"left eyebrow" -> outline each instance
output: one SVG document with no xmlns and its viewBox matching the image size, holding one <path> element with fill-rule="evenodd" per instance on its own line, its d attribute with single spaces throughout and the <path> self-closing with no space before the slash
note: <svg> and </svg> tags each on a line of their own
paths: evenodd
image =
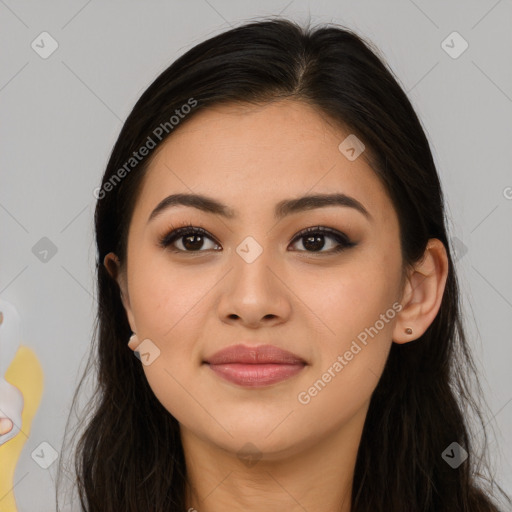
<svg viewBox="0 0 512 512">
<path fill-rule="evenodd" d="M 362 214 L 369 220 L 374 220 L 368 210 L 356 199 L 343 193 L 335 193 L 333 194 L 324 194 L 310 195 L 284 200 L 277 203 L 275 207 L 274 216 L 276 220 L 280 220 L 286 216 L 303 211 L 332 206 L 350 207 L 358 211 Z M 181 206 L 187 206 L 195 208 L 208 213 L 219 215 L 228 219 L 232 219 L 237 217 L 236 211 L 219 201 L 213 198 L 198 194 L 172 194 L 163 199 L 155 208 L 151 213 L 148 219 L 148 223 L 158 216 L 165 210 L 172 207 Z"/>
</svg>

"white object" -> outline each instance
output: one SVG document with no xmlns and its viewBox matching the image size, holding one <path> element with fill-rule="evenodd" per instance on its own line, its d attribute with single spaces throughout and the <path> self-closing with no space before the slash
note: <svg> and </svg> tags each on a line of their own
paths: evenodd
<svg viewBox="0 0 512 512">
<path fill-rule="evenodd" d="M 17 435 L 21 429 L 24 400 L 22 393 L 19 389 L 5 380 L 5 375 L 19 347 L 22 335 L 21 330 L 21 323 L 19 315 L 15 307 L 8 302 L 0 298 L 0 409 L 0 418 L 9 418 L 13 423 L 13 427 L 10 432 L 0 436 L 0 446 Z"/>
</svg>

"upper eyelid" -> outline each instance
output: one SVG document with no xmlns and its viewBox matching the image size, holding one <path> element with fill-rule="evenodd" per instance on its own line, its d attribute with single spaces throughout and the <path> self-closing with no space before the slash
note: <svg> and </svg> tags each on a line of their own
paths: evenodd
<svg viewBox="0 0 512 512">
<path fill-rule="evenodd" d="M 190 232 L 196 232 L 206 236 L 216 243 L 220 245 L 220 243 L 208 230 L 190 223 L 189 224 L 170 228 L 160 239 L 163 243 L 167 239 L 169 239 L 169 245 L 173 243 Z M 336 238 L 340 238 L 346 243 L 350 245 L 355 245 L 351 238 L 346 233 L 330 227 L 321 225 L 313 225 L 299 230 L 293 237 L 290 242 L 294 242 L 298 239 L 305 236 L 309 233 L 313 233 L 318 232 L 323 234 L 328 237 Z"/>
</svg>

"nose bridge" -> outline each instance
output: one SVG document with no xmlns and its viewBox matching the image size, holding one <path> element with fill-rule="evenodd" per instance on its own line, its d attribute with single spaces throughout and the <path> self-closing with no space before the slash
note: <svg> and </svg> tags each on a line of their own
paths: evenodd
<svg viewBox="0 0 512 512">
<path fill-rule="evenodd" d="M 261 243 L 254 237 L 249 235 L 237 246 L 233 258 L 234 273 L 233 278 L 236 286 L 240 285 L 245 288 L 249 287 L 246 292 L 251 293 L 266 294 L 272 291 L 273 284 L 272 273 L 269 267 L 272 267 L 274 256 L 274 252 L 268 245 L 267 240 L 263 240 L 263 235 L 259 236 Z"/>
<path fill-rule="evenodd" d="M 288 315 L 290 307 L 286 292 L 286 288 L 275 274 L 279 272 L 275 260 L 275 251 L 266 245 L 268 238 L 263 239 L 264 235 L 260 235 L 262 244 L 252 236 L 247 236 L 235 249 L 232 255 L 232 268 L 229 284 L 225 289 L 221 302 L 219 313 L 225 318 L 232 318 L 236 316 L 249 325 L 257 325 L 260 321 L 270 318 L 282 318 Z"/>
</svg>

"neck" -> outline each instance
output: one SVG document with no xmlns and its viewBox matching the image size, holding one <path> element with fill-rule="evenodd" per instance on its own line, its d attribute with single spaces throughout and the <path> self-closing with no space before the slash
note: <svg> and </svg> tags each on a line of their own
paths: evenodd
<svg viewBox="0 0 512 512">
<path fill-rule="evenodd" d="M 182 425 L 181 436 L 185 455 L 188 481 L 186 492 L 187 512 L 218 512 L 228 510 L 232 512 L 255 510 L 298 512 L 350 512 L 352 484 L 358 448 L 367 410 L 363 409 L 349 423 L 325 436 L 286 453 L 258 454 L 252 457 L 240 457 L 236 452 L 228 451 L 204 439 L 200 439 Z"/>
</svg>

